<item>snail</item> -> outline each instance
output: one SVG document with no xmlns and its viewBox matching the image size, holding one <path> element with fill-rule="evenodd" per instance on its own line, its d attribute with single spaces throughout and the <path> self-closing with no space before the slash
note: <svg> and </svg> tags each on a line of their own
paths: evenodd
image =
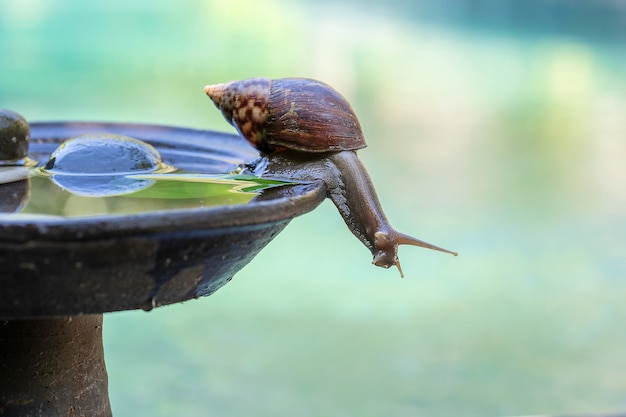
<svg viewBox="0 0 626 417">
<path fill-rule="evenodd" d="M 260 151 L 262 156 L 253 166 L 254 173 L 260 176 L 267 175 L 303 181 L 322 180 L 325 184 L 328 197 L 333 201 L 351 232 L 372 252 L 374 265 L 387 268 L 395 265 L 404 277 L 397 254 L 399 245 L 414 245 L 457 255 L 456 253 L 396 231 L 389 223 L 383 211 L 370 177 L 356 151 L 366 147 L 360 124 L 351 106 L 343 96 L 327 84 L 316 80 L 303 78 L 284 78 L 278 79 L 252 78 L 244 80 L 206 86 L 204 90 L 222 113 L 226 120 L 235 127 L 243 137 Z"/>
</svg>

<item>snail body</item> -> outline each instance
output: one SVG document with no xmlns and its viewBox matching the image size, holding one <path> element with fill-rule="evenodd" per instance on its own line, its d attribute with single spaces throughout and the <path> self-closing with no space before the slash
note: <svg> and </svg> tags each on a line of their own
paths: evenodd
<svg viewBox="0 0 626 417">
<path fill-rule="evenodd" d="M 349 103 L 338 92 L 322 82 L 301 78 L 287 78 L 279 79 L 253 78 L 245 80 L 207 86 L 205 91 L 226 118 L 240 133 L 247 140 L 261 152 L 264 162 L 257 165 L 256 175 L 287 178 L 303 181 L 322 180 L 325 184 L 328 197 L 333 201 L 349 229 L 372 252 L 374 264 L 385 268 L 395 265 L 402 274 L 397 254 L 398 246 L 403 244 L 419 246 L 456 255 L 455 253 L 396 231 L 389 223 L 381 206 L 371 179 L 356 151 L 366 146 L 359 122 Z"/>
</svg>

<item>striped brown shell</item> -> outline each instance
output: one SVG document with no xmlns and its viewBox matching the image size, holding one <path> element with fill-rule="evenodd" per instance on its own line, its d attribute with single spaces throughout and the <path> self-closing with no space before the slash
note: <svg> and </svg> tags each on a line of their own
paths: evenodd
<svg viewBox="0 0 626 417">
<path fill-rule="evenodd" d="M 303 78 L 284 78 L 278 79 L 253 78 L 245 80 L 207 86 L 204 90 L 221 111 L 224 116 L 247 140 L 261 151 L 267 153 L 283 149 L 320 153 L 360 149 L 366 146 L 360 125 L 354 112 L 347 100 L 327 84 L 315 80 Z"/>
</svg>

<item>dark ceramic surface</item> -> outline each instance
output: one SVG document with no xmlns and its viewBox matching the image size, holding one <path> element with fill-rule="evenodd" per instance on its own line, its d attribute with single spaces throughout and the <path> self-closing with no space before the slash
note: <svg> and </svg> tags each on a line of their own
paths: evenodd
<svg viewBox="0 0 626 417">
<path fill-rule="evenodd" d="M 31 319 L 4 321 L 0 326 L 0 417 L 77 417 L 81 416 L 98 417 L 111 417 L 111 410 L 108 395 L 108 380 L 105 365 L 102 338 L 102 326 L 103 318 L 101 314 L 49 319 L 35 320 Z"/>
<path fill-rule="evenodd" d="M 89 314 L 141 308 L 147 309 L 211 294 L 227 282 L 288 224 L 290 219 L 313 209 L 325 199 L 324 186 L 320 183 L 272 188 L 245 205 L 152 212 L 133 215 L 33 219 L 3 215 L 0 221 L 0 318 L 38 317 Z M 257 156 L 257 152 L 238 136 L 214 132 L 160 126 L 92 123 L 33 123 L 31 127 L 30 157 L 42 164 L 63 140 L 76 135 L 93 132 L 103 132 L 127 135 L 150 143 L 161 153 L 164 162 L 183 169 L 203 173 L 224 173 Z"/>
</svg>

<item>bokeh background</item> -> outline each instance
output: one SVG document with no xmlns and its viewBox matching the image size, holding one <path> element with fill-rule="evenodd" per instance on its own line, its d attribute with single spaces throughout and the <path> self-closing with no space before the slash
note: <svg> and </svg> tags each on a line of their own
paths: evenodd
<svg viewBox="0 0 626 417">
<path fill-rule="evenodd" d="M 232 131 L 201 90 L 205 84 L 253 76 L 305 76 L 325 80 L 350 99 L 359 116 L 370 147 L 360 153 L 372 175 L 389 218 L 398 229 L 460 252 L 459 258 L 415 248 L 400 249 L 406 279 L 400 279 L 396 271 L 372 267 L 369 252 L 349 233 L 330 202 L 293 222 L 235 280 L 209 298 L 159 309 L 108 314 L 105 319 L 105 347 L 115 416 L 498 416 L 626 411 L 626 3 L 618 0 L 297 1 L 177 0 L 83 2 L 67 0 L 0 0 L 0 106 L 18 111 L 30 120 L 87 120 L 153 123 Z"/>
</svg>

